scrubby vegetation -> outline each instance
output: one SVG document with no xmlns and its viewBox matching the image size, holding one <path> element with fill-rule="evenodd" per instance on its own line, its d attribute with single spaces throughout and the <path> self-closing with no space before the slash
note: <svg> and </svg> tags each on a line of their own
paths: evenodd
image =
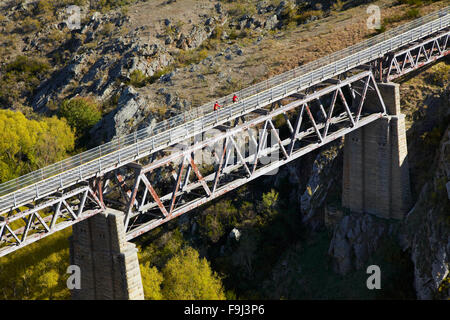
<svg viewBox="0 0 450 320">
<path fill-rule="evenodd" d="M 101 112 L 97 104 L 92 100 L 88 98 L 81 97 L 77 97 L 70 100 L 65 100 L 61 105 L 58 111 L 59 116 L 66 119 L 69 125 L 75 130 L 78 137 L 80 137 L 86 133 L 88 129 L 89 129 L 101 119 Z"/>
<path fill-rule="evenodd" d="M 16 107 L 25 101 L 23 99 L 30 97 L 33 91 L 43 78 L 50 68 L 49 62 L 42 58 L 30 58 L 26 56 L 17 56 L 14 61 L 9 63 L 5 66 L 0 79 L 0 103 L 3 108 Z"/>
<path fill-rule="evenodd" d="M 130 84 L 135 87 L 142 87 L 146 85 L 146 84 L 149 80 L 141 70 L 135 69 L 130 75 L 130 79 L 129 84 Z"/>
<path fill-rule="evenodd" d="M 303 24 L 307 22 L 324 16 L 324 12 L 320 9 L 312 8 L 308 8 L 304 5 L 300 5 L 296 7 L 290 6 L 286 6 L 281 13 L 281 18 L 283 21 L 283 25 L 287 28 L 291 28 L 297 26 L 295 25 Z"/>
</svg>

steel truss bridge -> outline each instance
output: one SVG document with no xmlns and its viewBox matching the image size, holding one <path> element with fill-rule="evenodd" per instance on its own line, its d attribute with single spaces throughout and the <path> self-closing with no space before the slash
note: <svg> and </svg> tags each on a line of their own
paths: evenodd
<svg viewBox="0 0 450 320">
<path fill-rule="evenodd" d="M 182 214 L 261 176 L 272 172 L 281 166 L 348 133 L 387 115 L 384 103 L 377 86 L 377 81 L 387 82 L 449 54 L 450 6 L 357 44 L 237 92 L 239 103 L 231 103 L 231 94 L 218 100 L 224 107 L 214 112 L 211 103 L 115 140 L 0 185 L 0 257 L 112 207 L 125 212 L 126 238 L 130 240 Z"/>
</svg>

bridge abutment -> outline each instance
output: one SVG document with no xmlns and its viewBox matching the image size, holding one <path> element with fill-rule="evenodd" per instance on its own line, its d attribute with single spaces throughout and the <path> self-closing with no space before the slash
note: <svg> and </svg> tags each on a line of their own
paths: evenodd
<svg viewBox="0 0 450 320">
<path fill-rule="evenodd" d="M 383 218 L 394 219 L 402 219 L 404 215 L 411 207 L 411 199 L 405 123 L 405 117 L 400 111 L 400 102 L 399 85 L 391 83 L 378 84 L 388 115 L 387 116 L 348 134 L 345 136 L 344 151 L 343 190 L 342 200 L 343 206 L 354 212 L 363 213 L 369 213 Z M 368 96 L 367 101 L 369 109 L 371 101 L 378 101 Z"/>
<path fill-rule="evenodd" d="M 123 221 L 124 215 L 121 211 L 107 208 L 105 212 L 96 215 L 73 226 L 73 235 L 71 241 L 70 255 L 71 263 L 80 267 L 81 275 L 81 289 L 72 289 L 72 298 L 76 300 L 140 300 L 144 299 L 143 289 L 136 248 L 134 244 L 126 241 Z"/>
</svg>

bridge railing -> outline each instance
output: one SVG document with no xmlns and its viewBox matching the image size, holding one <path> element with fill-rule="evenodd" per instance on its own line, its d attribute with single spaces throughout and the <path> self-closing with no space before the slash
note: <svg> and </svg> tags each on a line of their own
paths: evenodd
<svg viewBox="0 0 450 320">
<path fill-rule="evenodd" d="M 219 103 L 228 106 L 220 109 L 216 112 L 212 111 L 213 101 L 199 107 L 158 123 L 152 127 L 147 127 L 125 136 L 117 138 L 107 143 L 7 182 L 0 184 L 0 212 L 27 202 L 34 198 L 54 192 L 58 187 L 66 187 L 75 183 L 79 180 L 91 177 L 97 173 L 114 167 L 119 163 L 125 163 L 135 160 L 144 151 L 147 155 L 150 150 L 155 150 L 173 142 L 177 142 L 211 127 L 216 124 L 240 115 L 312 85 L 382 56 L 387 53 L 414 41 L 442 30 L 450 25 L 450 6 L 432 13 L 354 45 L 241 90 L 236 93 L 240 99 L 239 103 L 231 104 L 232 94 L 219 99 Z"/>
</svg>

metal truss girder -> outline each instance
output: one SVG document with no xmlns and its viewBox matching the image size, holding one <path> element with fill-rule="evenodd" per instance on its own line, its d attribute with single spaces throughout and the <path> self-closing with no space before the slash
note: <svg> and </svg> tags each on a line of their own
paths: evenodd
<svg viewBox="0 0 450 320">
<path fill-rule="evenodd" d="M 450 50 L 448 47 L 448 39 L 450 36 L 450 31 L 447 29 L 446 31 L 441 33 L 436 36 L 426 39 L 394 54 L 389 62 L 389 66 L 386 70 L 386 74 L 384 77 L 386 81 L 390 81 L 402 76 L 423 66 L 433 62 L 449 54 Z"/>
<path fill-rule="evenodd" d="M 31 244 L 51 234 L 55 233 L 73 225 L 74 224 L 82 221 L 103 211 L 103 209 L 98 209 L 94 210 L 91 210 L 83 212 L 83 215 L 79 217 L 76 221 L 67 221 L 61 222 L 54 226 L 49 232 L 45 233 L 35 233 L 32 235 L 26 237 L 26 240 L 22 241 L 18 244 L 7 246 L 0 247 L 0 257 L 4 256 L 21 248 Z M 5 236 L 5 233 L 2 234 Z"/>
<path fill-rule="evenodd" d="M 163 202 L 172 201 L 176 197 L 182 197 L 187 193 L 191 193 L 199 188 L 205 190 L 204 186 L 211 182 L 214 191 L 203 196 L 199 194 L 195 198 L 207 199 L 211 200 L 223 194 L 223 190 L 231 190 L 232 184 L 226 183 L 227 187 L 217 185 L 221 177 L 236 177 L 244 181 L 250 181 L 264 172 L 266 166 L 261 163 L 259 169 L 256 165 L 258 159 L 274 152 L 282 152 L 284 160 L 289 161 L 359 127 L 377 119 L 385 114 L 384 102 L 380 101 L 380 109 L 362 117 L 362 106 L 369 86 L 369 82 L 373 81 L 373 90 L 378 91 L 371 72 L 367 71 L 340 81 L 334 85 L 313 93 L 272 111 L 263 113 L 259 116 L 228 130 L 222 134 L 204 141 L 198 142 L 182 150 L 177 151 L 161 159 L 142 168 L 143 172 L 155 170 L 166 166 L 171 163 L 177 163 L 185 157 L 190 157 L 194 152 L 215 144 L 220 143 L 222 151 L 218 158 L 219 162 L 214 171 L 198 181 L 192 181 L 181 190 L 175 187 L 174 191 L 158 198 L 161 204 L 155 202 L 141 205 L 139 211 L 132 214 L 133 217 L 137 217 L 142 213 L 162 206 Z M 344 112 L 333 117 L 330 112 L 325 122 L 316 124 L 308 104 L 327 94 L 340 95 L 342 104 L 344 108 Z M 301 109 L 298 116 L 295 130 L 291 131 L 291 137 L 282 140 L 278 134 L 274 135 L 277 143 L 273 146 L 265 146 L 265 133 L 269 128 L 276 132 L 272 119 L 279 115 L 285 115 L 296 108 Z M 255 144 L 256 152 L 245 157 L 240 151 L 235 138 L 244 132 L 249 132 L 258 125 L 263 127 L 262 136 L 258 143 L 250 137 L 249 142 Z M 128 230 L 128 234 L 136 235 L 173 218 L 186 208 L 193 209 L 198 202 L 193 200 L 176 207 L 172 207 L 171 214 L 151 222 L 140 224 L 136 227 Z M 294 148 L 295 142 L 316 132 L 325 127 L 326 123 L 330 124 L 348 123 L 346 127 L 337 132 L 332 132 L 326 137 L 306 147 Z M 356 113 L 351 112 L 343 94 L 342 88 L 362 80 L 364 87 L 363 91 L 358 93 L 361 98 L 358 105 L 359 119 L 355 121 Z M 304 115 L 302 110 L 309 110 L 309 114 L 315 127 L 299 132 L 301 121 Z M 236 150 L 238 158 L 237 163 L 230 166 L 223 165 L 229 156 L 230 150 Z M 233 173 L 242 168 L 244 169 L 245 175 L 234 175 Z M 247 163 L 253 163 L 253 171 L 248 168 Z M 285 149 L 288 145 L 291 149 L 289 154 Z M 375 96 L 381 97 L 377 91 Z M 277 161 L 281 166 L 284 162 Z M 229 148 L 230 143 L 234 148 Z M 356 87 L 351 89 L 357 91 Z"/>
<path fill-rule="evenodd" d="M 5 217 L 0 222 L 0 257 L 32 243 L 42 238 L 59 231 L 102 211 L 101 204 L 95 201 L 91 201 L 96 204 L 97 209 L 84 210 L 89 194 L 94 197 L 94 193 L 88 185 L 65 192 L 61 192 L 55 195 L 53 199 L 47 200 L 32 206 L 29 208 L 10 217 Z M 76 213 L 72 206 L 67 201 L 73 197 L 79 200 L 77 205 L 78 209 Z M 40 212 L 51 208 L 56 205 L 56 209 L 50 214 L 43 217 Z M 14 229 L 12 225 L 16 224 L 20 221 L 25 221 L 25 226 Z M 29 234 L 32 229 L 36 233 Z M 58 219 L 66 219 L 58 222 Z M 81 196 L 81 200 L 77 198 Z"/>
<path fill-rule="evenodd" d="M 273 163 L 263 168 L 257 170 L 249 177 L 241 178 L 230 183 L 224 186 L 219 187 L 212 196 L 204 196 L 180 207 L 174 211 L 171 215 L 162 219 L 156 219 L 143 224 L 127 233 L 126 237 L 128 241 L 141 235 L 152 229 L 173 219 L 211 200 L 219 197 L 230 191 L 275 169 L 309 152 L 339 138 L 352 131 L 383 117 L 383 113 L 377 113 L 368 116 L 360 120 L 358 124 L 351 128 L 343 129 L 340 131 L 332 133 L 321 142 L 296 151 L 287 159 L 283 159 Z"/>
<path fill-rule="evenodd" d="M 220 141 L 225 136 L 235 135 L 239 131 L 246 130 L 283 113 L 289 110 L 291 110 L 302 104 L 315 100 L 317 97 L 325 95 L 332 92 L 336 89 L 346 86 L 351 83 L 372 75 L 371 71 L 366 71 L 350 77 L 342 81 L 337 85 L 328 87 L 310 95 L 309 95 L 304 99 L 293 102 L 271 112 L 270 114 L 256 118 L 240 125 L 229 130 L 221 136 L 217 137 L 212 140 L 202 141 L 196 144 L 187 150 L 183 150 L 173 153 L 167 157 L 158 160 L 143 168 L 143 172 L 148 172 L 165 165 L 175 159 L 179 157 L 180 154 L 187 154 L 204 148 L 208 145 Z"/>
</svg>

